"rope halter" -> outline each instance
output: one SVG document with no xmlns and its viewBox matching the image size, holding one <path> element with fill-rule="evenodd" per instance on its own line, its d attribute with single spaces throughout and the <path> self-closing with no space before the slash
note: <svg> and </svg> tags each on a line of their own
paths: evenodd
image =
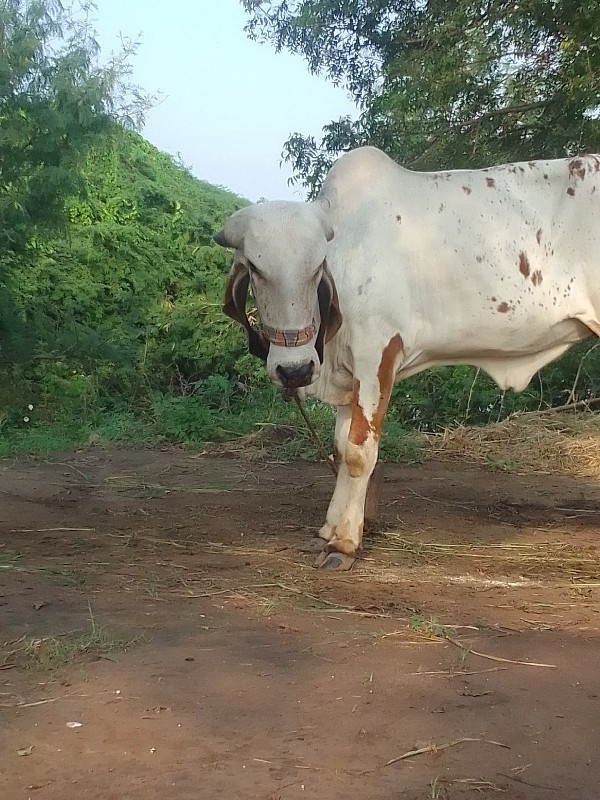
<svg viewBox="0 0 600 800">
<path fill-rule="evenodd" d="M 316 325 L 314 319 L 312 324 L 301 329 L 277 329 L 263 324 L 261 327 L 262 336 L 265 341 L 281 347 L 297 347 L 307 344 L 313 339 L 316 334 Z"/>
</svg>

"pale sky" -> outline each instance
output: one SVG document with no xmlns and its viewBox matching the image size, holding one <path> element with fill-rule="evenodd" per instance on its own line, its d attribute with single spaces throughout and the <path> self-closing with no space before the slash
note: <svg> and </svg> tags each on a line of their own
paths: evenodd
<svg viewBox="0 0 600 800">
<path fill-rule="evenodd" d="M 134 81 L 150 93 L 161 91 L 164 101 L 148 113 L 143 135 L 155 146 L 174 155 L 178 153 L 197 177 L 230 189 L 253 201 L 263 197 L 270 199 L 304 199 L 304 191 L 286 185 L 291 172 L 287 165 L 280 166 L 282 145 L 292 131 L 319 136 L 323 125 L 343 115 L 356 116 L 356 109 L 345 90 L 309 73 L 303 60 L 286 52 L 276 54 L 271 45 L 249 41 L 243 29 L 247 17 L 238 0 L 96 0 L 97 9 L 92 16 L 103 53 L 107 55 L 118 46 L 119 34 L 135 39 L 141 34 L 141 45 L 132 62 Z"/>
</svg>

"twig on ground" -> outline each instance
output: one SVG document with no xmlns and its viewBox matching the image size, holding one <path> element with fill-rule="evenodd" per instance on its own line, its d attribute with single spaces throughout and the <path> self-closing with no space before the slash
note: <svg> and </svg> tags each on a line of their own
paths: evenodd
<svg viewBox="0 0 600 800">
<path fill-rule="evenodd" d="M 445 750 L 463 743 L 472 743 L 479 742 L 496 746 L 510 750 L 510 746 L 496 741 L 479 738 L 469 737 L 462 737 L 453 741 L 438 745 L 434 743 L 418 749 L 411 750 L 386 762 L 379 768 L 384 768 L 404 760 L 426 753 L 436 753 Z M 378 767 L 358 773 L 361 775 L 369 774 L 379 769 Z"/>
<path fill-rule="evenodd" d="M 45 532 L 92 532 L 96 531 L 96 528 L 84 527 L 48 527 L 50 528 L 32 529 L 11 529 L 10 533 L 22 533 Z"/>
<path fill-rule="evenodd" d="M 489 781 L 476 778 L 458 778 L 456 779 L 449 779 L 445 782 L 449 784 L 456 784 L 465 785 L 473 789 L 478 792 L 484 789 L 488 789 L 500 793 L 506 793 L 506 790 Z"/>
<path fill-rule="evenodd" d="M 293 587 L 277 582 L 275 583 L 270 583 L 253 585 L 248 588 L 279 588 L 285 591 L 298 595 L 303 596 L 311 600 L 340 610 L 355 611 L 352 607 L 347 606 L 343 606 L 308 593 L 302 591 Z"/>
<path fill-rule="evenodd" d="M 497 662 L 534 667 L 547 668 L 552 668 L 556 669 L 557 665 L 534 662 L 529 662 L 517 660 L 509 659 L 502 657 L 485 654 L 474 650 L 450 636 L 444 636 L 445 639 L 460 649 L 470 654 L 486 659 Z"/>
<path fill-rule="evenodd" d="M 507 774 L 503 773 L 496 773 L 499 775 L 521 784 L 526 785 L 531 787 L 540 788 L 554 792 L 559 791 L 559 789 L 545 785 L 529 782 L 521 778 Z"/>
<path fill-rule="evenodd" d="M 476 671 L 452 671 L 448 670 L 428 671 L 408 673 L 405 676 L 417 676 L 424 675 L 422 676 L 440 675 L 446 677 L 469 676 L 507 670 L 507 667 L 494 667 L 492 668 Z"/>
</svg>

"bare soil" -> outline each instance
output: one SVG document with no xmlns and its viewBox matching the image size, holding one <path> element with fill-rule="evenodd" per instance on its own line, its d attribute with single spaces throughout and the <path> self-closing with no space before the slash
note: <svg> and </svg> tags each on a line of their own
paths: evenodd
<svg viewBox="0 0 600 800">
<path fill-rule="evenodd" d="M 506 474 L 431 462 L 422 467 L 386 466 L 380 522 L 367 536 L 364 557 L 349 574 L 320 573 L 299 547 L 322 524 L 333 480 L 324 465 L 259 463 L 180 450 L 89 449 L 44 460 L 22 459 L 0 463 L 0 797 L 4 800 L 169 800 L 295 800 L 437 800 L 472 797 L 522 800 L 598 800 L 600 793 L 600 486 L 590 479 Z M 102 626 L 104 636 L 130 644 L 52 665 L 43 657 L 56 642 L 68 642 L 90 631 Z"/>
</svg>

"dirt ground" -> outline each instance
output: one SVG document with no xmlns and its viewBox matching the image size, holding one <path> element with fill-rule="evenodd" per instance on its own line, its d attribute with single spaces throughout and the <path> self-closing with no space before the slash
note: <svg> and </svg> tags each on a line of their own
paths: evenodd
<svg viewBox="0 0 600 800">
<path fill-rule="evenodd" d="M 324 465 L 255 463 L 180 450 L 105 450 L 93 448 L 50 458 L 0 462 L 0 797 L 4 800 L 169 800 L 296 800 L 425 800 L 467 798 L 598 800 L 600 792 L 600 485 L 570 478 L 510 475 L 435 463 L 420 467 L 386 466 L 381 520 L 366 538 L 365 556 L 350 573 L 322 573 L 299 548 L 322 524 L 333 481 Z M 88 654 L 59 658 L 85 636 Z"/>
</svg>

